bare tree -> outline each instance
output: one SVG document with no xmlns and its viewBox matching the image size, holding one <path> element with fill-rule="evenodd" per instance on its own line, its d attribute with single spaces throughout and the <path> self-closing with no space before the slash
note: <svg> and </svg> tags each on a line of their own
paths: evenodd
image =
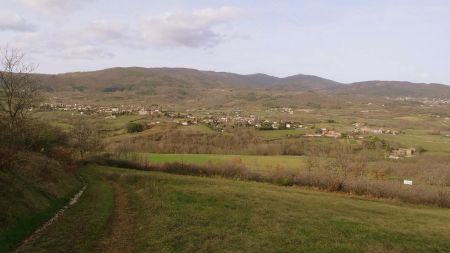
<svg viewBox="0 0 450 253">
<path fill-rule="evenodd" d="M 19 135 L 23 135 L 27 117 L 27 114 L 35 103 L 39 100 L 40 96 L 39 97 L 38 81 L 33 77 L 32 72 L 36 69 L 34 65 L 24 63 L 24 54 L 17 50 L 8 47 L 1 49 L 0 56 L 0 121 L 3 134 L 2 139 L 8 140 L 7 146 L 16 144 L 20 139 Z"/>
<path fill-rule="evenodd" d="M 95 126 L 91 125 L 83 119 L 80 119 L 74 123 L 74 127 L 72 131 L 73 141 L 74 141 L 73 146 L 77 150 L 79 154 L 81 159 L 84 159 L 87 153 L 96 151 L 101 149 L 101 142 L 99 137 L 97 128 Z"/>
</svg>

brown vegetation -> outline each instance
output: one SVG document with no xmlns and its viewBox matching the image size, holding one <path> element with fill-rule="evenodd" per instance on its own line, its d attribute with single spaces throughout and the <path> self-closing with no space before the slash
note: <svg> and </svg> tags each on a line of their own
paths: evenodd
<svg viewBox="0 0 450 253">
<path fill-rule="evenodd" d="M 265 141 L 256 135 L 255 131 L 240 129 L 236 129 L 231 133 L 213 133 L 187 132 L 176 129 L 167 129 L 166 131 L 122 140 L 108 144 L 108 150 L 114 152 L 118 150 L 124 150 L 138 152 L 165 153 L 209 154 L 236 154 L 259 155 L 299 155 L 328 156 L 334 157 L 339 154 L 334 151 L 342 145 L 338 140 L 327 140 L 323 142 L 316 140 L 305 138 L 298 138 L 269 141 Z M 362 147 L 349 147 L 349 149 L 364 148 Z"/>
<path fill-rule="evenodd" d="M 305 171 L 295 172 L 278 169 L 267 175 L 262 175 L 254 172 L 246 168 L 242 163 L 236 162 L 225 164 L 216 165 L 212 164 L 206 165 L 197 165 L 178 163 L 167 163 L 159 165 L 153 164 L 143 161 L 118 160 L 108 156 L 103 156 L 94 158 L 87 162 L 92 162 L 107 166 L 112 166 L 140 170 L 159 171 L 169 173 L 185 175 L 206 176 L 210 177 L 217 176 L 242 180 L 247 180 L 272 183 L 285 186 L 305 186 L 335 192 L 340 192 L 377 198 L 397 199 L 405 202 L 421 204 L 433 205 L 450 208 L 450 193 L 447 188 L 443 187 L 424 185 L 406 186 L 402 185 L 398 182 L 371 180 L 366 178 L 360 177 L 358 173 L 355 176 L 340 170 L 341 164 L 328 164 L 326 168 L 322 168 L 316 171 Z"/>
</svg>

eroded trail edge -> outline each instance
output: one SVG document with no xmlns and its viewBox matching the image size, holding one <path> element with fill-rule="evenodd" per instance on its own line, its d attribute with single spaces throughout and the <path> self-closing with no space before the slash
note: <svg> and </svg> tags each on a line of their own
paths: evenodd
<svg viewBox="0 0 450 253">
<path fill-rule="evenodd" d="M 69 203 L 57 211 L 51 219 L 50 219 L 40 227 L 33 232 L 28 238 L 24 240 L 21 244 L 15 251 L 16 253 L 19 252 L 23 252 L 27 247 L 29 245 L 38 238 L 38 236 L 62 216 L 67 209 L 71 206 L 77 203 L 79 199 L 83 194 L 87 188 L 87 184 L 85 183 L 81 190 L 74 195 L 71 199 Z"/>
</svg>

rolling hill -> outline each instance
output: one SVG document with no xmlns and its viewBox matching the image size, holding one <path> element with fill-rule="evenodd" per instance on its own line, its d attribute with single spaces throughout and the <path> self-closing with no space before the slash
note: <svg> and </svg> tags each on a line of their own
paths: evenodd
<svg viewBox="0 0 450 253">
<path fill-rule="evenodd" d="M 414 83 L 399 81 L 370 81 L 345 84 L 315 76 L 302 74 L 281 78 L 259 73 L 257 74 L 243 75 L 223 72 L 205 71 L 183 68 L 150 68 L 132 67 L 124 68 L 118 67 L 108 69 L 86 72 L 76 72 L 52 75 L 44 74 L 37 75 L 47 89 L 54 91 L 97 91 L 101 92 L 134 91 L 142 94 L 153 95 L 156 89 L 163 93 L 175 89 L 207 90 L 214 89 L 261 89 L 301 91 L 312 90 L 319 92 L 325 91 L 329 94 L 359 95 L 380 97 L 403 97 L 407 96 L 414 97 L 450 98 L 450 86 L 439 84 Z"/>
<path fill-rule="evenodd" d="M 369 96 L 403 97 L 425 97 L 450 98 L 450 86 L 439 84 L 415 83 L 410 82 L 394 81 L 367 81 L 365 82 L 359 82 L 339 87 L 336 91 L 340 93 L 357 94 Z"/>
<path fill-rule="evenodd" d="M 285 78 L 280 78 L 263 74 L 242 75 L 231 73 L 207 71 L 201 71 L 192 69 L 174 68 L 149 68 L 132 67 L 128 68 L 114 68 L 89 72 L 79 72 L 50 75 L 40 74 L 39 76 L 44 86 L 53 90 L 78 90 L 117 91 L 161 86 L 172 87 L 216 88 L 272 88 L 276 87 L 281 88 L 320 89 L 335 87 L 339 86 L 340 83 L 314 76 L 308 75 L 297 75 Z"/>
</svg>

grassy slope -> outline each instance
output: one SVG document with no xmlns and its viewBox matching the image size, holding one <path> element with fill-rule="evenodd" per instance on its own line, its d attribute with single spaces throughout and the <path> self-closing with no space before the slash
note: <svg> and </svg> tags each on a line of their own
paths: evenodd
<svg viewBox="0 0 450 253">
<path fill-rule="evenodd" d="M 18 243 L 29 235 L 38 227 L 53 216 L 54 212 L 67 203 L 72 196 L 81 186 L 81 184 L 73 172 L 69 172 L 58 164 L 52 161 L 36 155 L 28 154 L 24 159 L 28 159 L 19 169 L 0 171 L 0 252 L 14 248 Z"/>
<path fill-rule="evenodd" d="M 94 242 L 100 235 L 106 224 L 106 218 L 111 212 L 112 194 L 110 185 L 105 180 L 115 181 L 123 186 L 130 203 L 129 213 L 133 213 L 134 246 L 136 252 L 448 252 L 450 248 L 450 212 L 446 209 L 442 209 L 376 200 L 370 200 L 337 194 L 321 192 L 291 187 L 283 187 L 259 183 L 238 181 L 216 178 L 206 178 L 182 176 L 151 172 L 144 172 L 102 167 L 89 167 L 83 172 L 90 176 L 90 187 L 80 202 L 49 230 L 31 250 L 39 250 L 59 248 L 66 249 L 70 247 L 76 251 L 86 251 L 95 247 Z M 101 180 L 95 174 L 105 175 Z"/>
<path fill-rule="evenodd" d="M 80 198 L 78 203 L 68 209 L 62 216 L 34 241 L 28 244 L 24 249 L 25 252 L 51 252 L 57 250 L 60 252 L 92 252 L 107 226 L 107 222 L 113 210 L 113 190 L 111 185 L 107 182 L 100 179 L 98 175 L 90 173 L 82 173 L 88 184 L 87 190 Z"/>
</svg>

